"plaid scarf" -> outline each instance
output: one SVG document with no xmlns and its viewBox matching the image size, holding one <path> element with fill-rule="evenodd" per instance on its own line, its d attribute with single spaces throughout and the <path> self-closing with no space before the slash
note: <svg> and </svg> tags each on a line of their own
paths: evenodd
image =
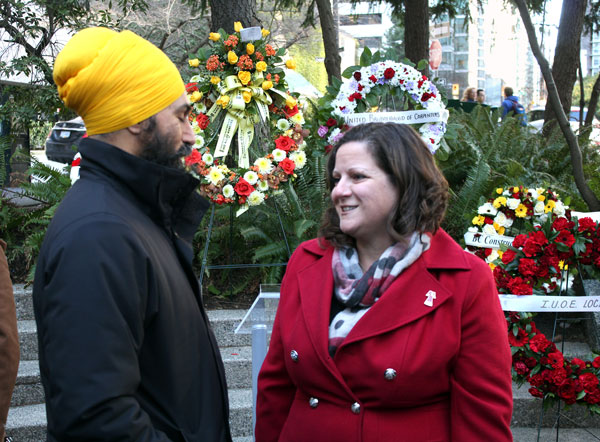
<svg viewBox="0 0 600 442">
<path fill-rule="evenodd" d="M 421 254 L 429 248 L 430 242 L 430 236 L 425 234 L 421 235 L 414 231 L 407 245 L 396 243 L 386 249 L 377 261 L 375 261 L 365 273 L 361 270 L 357 249 L 350 247 L 333 250 L 332 265 L 334 280 L 334 295 L 345 308 L 334 317 L 329 326 L 329 353 L 333 357 L 338 348 L 355 325 L 393 282 L 399 274 L 419 258 Z"/>
</svg>

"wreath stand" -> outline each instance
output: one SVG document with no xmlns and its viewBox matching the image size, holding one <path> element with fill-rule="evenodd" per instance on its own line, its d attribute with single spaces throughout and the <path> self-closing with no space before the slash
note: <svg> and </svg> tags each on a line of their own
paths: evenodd
<svg viewBox="0 0 600 442">
<path fill-rule="evenodd" d="M 240 269 L 249 268 L 261 268 L 266 267 L 287 266 L 287 262 L 279 263 L 272 263 L 266 264 L 264 263 L 232 264 L 233 250 L 233 226 L 235 217 L 233 204 L 229 208 L 229 233 L 228 256 L 228 264 L 214 265 L 208 265 L 208 253 L 214 221 L 215 207 L 216 203 L 212 203 L 208 229 L 201 264 L 201 271 L 199 279 L 200 290 L 202 291 L 202 286 L 204 275 L 206 270 Z M 282 236 L 287 250 L 288 258 L 291 256 L 291 252 L 278 206 L 274 198 L 271 198 L 267 201 L 272 201 L 276 211 Z M 232 294 L 232 288 L 231 271 L 228 277 L 228 282 L 230 297 Z"/>
</svg>

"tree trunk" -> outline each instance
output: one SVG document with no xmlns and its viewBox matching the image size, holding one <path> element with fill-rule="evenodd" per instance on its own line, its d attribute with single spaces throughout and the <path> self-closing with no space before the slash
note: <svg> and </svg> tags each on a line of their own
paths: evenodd
<svg viewBox="0 0 600 442">
<path fill-rule="evenodd" d="M 599 74 L 596 80 L 593 87 L 588 105 L 588 110 L 585 121 L 585 126 L 591 126 L 596 112 L 598 101 L 600 94 L 600 76 Z"/>
<path fill-rule="evenodd" d="M 564 110 L 561 105 L 559 94 L 550 68 L 539 47 L 533 24 L 524 0 L 514 0 L 518 8 L 527 33 L 532 51 L 539 65 L 547 85 L 548 93 L 549 103 L 558 120 L 558 123 L 569 147 L 575 183 L 583 199 L 586 203 L 591 211 L 600 211 L 600 201 L 587 184 L 584 176 L 582 156 L 577 139 L 570 127 Z M 580 50 L 577 49 L 577 58 Z M 572 92 L 573 83 L 571 83 L 571 90 Z M 577 60 L 574 65 L 577 66 Z"/>
<path fill-rule="evenodd" d="M 587 0 L 571 0 L 563 2 L 554 59 L 552 69 L 552 75 L 554 79 L 562 107 L 567 114 L 570 112 L 573 88 L 576 81 L 577 71 L 579 65 L 581 37 Z M 545 110 L 545 123 L 556 119 L 556 112 L 553 108 L 550 101 L 548 101 Z M 544 135 L 548 135 L 554 126 L 554 122 L 548 125 L 544 124 Z"/>
<path fill-rule="evenodd" d="M 422 59 L 428 60 L 429 56 L 429 9 L 427 0 L 404 0 L 405 10 L 405 40 L 404 44 L 406 57 L 411 61 L 416 64 Z M 424 75 L 429 76 L 429 65 L 423 71 Z"/>
<path fill-rule="evenodd" d="M 221 28 L 230 33 L 234 31 L 234 21 L 240 21 L 244 27 L 260 26 L 261 24 L 256 13 L 256 0 L 209 0 L 211 11 L 211 30 L 214 32 Z"/>
<path fill-rule="evenodd" d="M 327 72 L 329 84 L 332 84 L 332 76 L 341 79 L 341 57 L 339 54 L 339 42 L 337 28 L 334 18 L 330 0 L 316 0 L 320 23 L 322 31 L 325 55 L 325 67 Z"/>
</svg>

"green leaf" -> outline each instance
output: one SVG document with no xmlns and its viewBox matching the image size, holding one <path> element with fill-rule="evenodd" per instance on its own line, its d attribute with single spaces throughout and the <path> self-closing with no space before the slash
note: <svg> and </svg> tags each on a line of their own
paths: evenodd
<svg viewBox="0 0 600 442">
<path fill-rule="evenodd" d="M 417 65 L 417 70 L 422 71 L 426 68 L 428 64 L 428 60 L 423 59 L 419 61 Z"/>
<path fill-rule="evenodd" d="M 370 94 L 366 96 L 365 99 L 369 105 L 369 106 L 373 107 L 378 105 L 378 100 L 380 98 L 376 95 Z"/>
<path fill-rule="evenodd" d="M 371 62 L 372 54 L 369 48 L 365 47 L 360 57 L 360 65 L 363 66 L 368 66 L 372 64 Z"/>
<path fill-rule="evenodd" d="M 332 86 L 339 90 L 340 86 L 342 85 L 342 81 L 338 78 L 337 77 L 333 77 L 331 78 L 332 84 Z M 336 94 L 337 96 L 337 93 Z"/>
<path fill-rule="evenodd" d="M 284 55 L 286 51 L 285 48 L 279 48 L 276 52 L 275 56 L 276 56 L 280 57 Z"/>
<path fill-rule="evenodd" d="M 360 69 L 361 67 L 362 66 L 355 65 L 354 66 L 350 66 L 345 69 L 342 74 L 342 77 L 346 78 L 350 78 L 354 72 Z"/>
<path fill-rule="evenodd" d="M 531 371 L 530 375 L 534 375 L 538 373 L 541 369 L 542 368 L 541 364 L 537 364 Z"/>
</svg>

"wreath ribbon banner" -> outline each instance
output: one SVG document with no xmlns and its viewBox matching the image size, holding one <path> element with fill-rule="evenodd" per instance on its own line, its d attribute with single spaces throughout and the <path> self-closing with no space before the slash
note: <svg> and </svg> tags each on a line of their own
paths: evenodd
<svg viewBox="0 0 600 442">
<path fill-rule="evenodd" d="M 465 245 L 472 246 L 482 248 L 488 248 L 499 249 L 501 244 L 505 244 L 507 246 L 511 246 L 515 238 L 501 235 L 491 235 L 483 233 L 477 232 L 468 232 L 464 234 Z"/>
<path fill-rule="evenodd" d="M 593 312 L 600 311 L 600 296 L 541 296 L 500 294 L 499 297 L 503 311 L 526 312 Z"/>
<path fill-rule="evenodd" d="M 403 124 L 410 124 L 432 122 L 446 122 L 448 118 L 449 112 L 445 109 L 441 110 L 418 110 L 406 111 L 384 112 L 377 112 L 357 113 L 344 115 L 345 122 L 350 126 L 375 122 L 389 122 Z"/>
</svg>

